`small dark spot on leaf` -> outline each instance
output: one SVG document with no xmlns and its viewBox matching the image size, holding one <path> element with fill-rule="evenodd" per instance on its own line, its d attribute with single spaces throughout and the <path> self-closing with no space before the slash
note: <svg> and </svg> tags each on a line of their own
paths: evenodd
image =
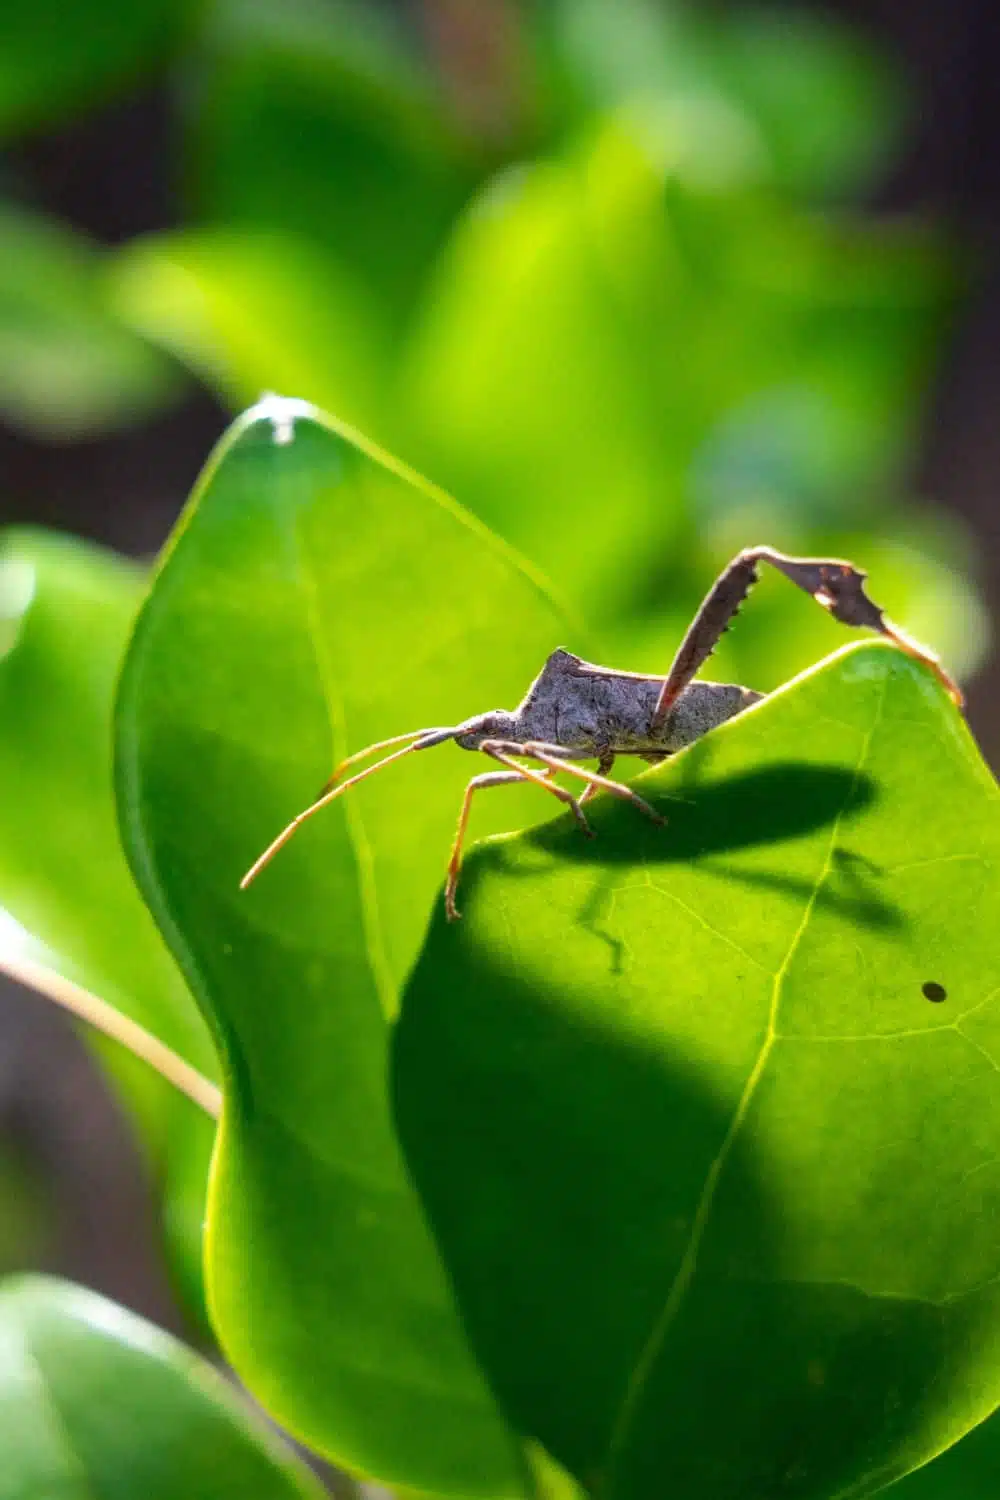
<svg viewBox="0 0 1000 1500">
<path fill-rule="evenodd" d="M 947 993 L 943 985 L 934 981 L 927 981 L 922 986 L 922 992 L 926 999 L 933 1002 L 939 1002 L 944 1001 L 947 997 Z"/>
</svg>

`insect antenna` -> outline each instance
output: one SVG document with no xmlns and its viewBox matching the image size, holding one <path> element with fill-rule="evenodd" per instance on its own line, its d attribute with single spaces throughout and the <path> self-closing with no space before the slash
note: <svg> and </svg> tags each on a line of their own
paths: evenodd
<svg viewBox="0 0 1000 1500">
<path fill-rule="evenodd" d="M 322 797 L 338 783 L 343 773 L 348 767 L 366 759 L 374 753 L 408 741 L 416 740 L 430 732 L 426 730 L 407 732 L 372 744 L 348 756 L 338 763 L 330 777 L 320 790 L 317 797 Z"/>
<path fill-rule="evenodd" d="M 333 776 L 317 799 L 292 819 L 257 859 L 240 882 L 240 889 L 245 890 L 261 871 L 291 838 L 302 824 L 350 788 L 410 752 L 431 747 L 452 738 L 457 730 L 450 729 L 425 729 L 414 731 L 375 743 L 348 757 L 339 764 Z M 409 740 L 408 744 L 342 781 L 338 779 L 345 768 L 364 759 L 374 752 Z"/>
</svg>

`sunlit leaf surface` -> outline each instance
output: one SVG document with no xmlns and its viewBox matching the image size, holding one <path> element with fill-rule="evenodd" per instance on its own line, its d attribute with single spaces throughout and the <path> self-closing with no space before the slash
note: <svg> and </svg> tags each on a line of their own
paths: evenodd
<svg viewBox="0 0 1000 1500">
<path fill-rule="evenodd" d="M 995 1495 L 1000 1477 L 1000 1416 L 994 1413 L 957 1443 L 927 1465 L 907 1476 L 892 1488 L 892 1500 L 989 1500 Z"/>
</svg>

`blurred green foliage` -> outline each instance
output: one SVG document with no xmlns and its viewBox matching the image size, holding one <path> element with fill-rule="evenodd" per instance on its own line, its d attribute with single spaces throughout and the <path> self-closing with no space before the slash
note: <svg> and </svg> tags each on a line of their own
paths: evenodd
<svg viewBox="0 0 1000 1500">
<path fill-rule="evenodd" d="M 177 373 L 157 351 L 106 314 L 101 261 L 96 249 L 65 229 L 19 207 L 0 204 L 0 411 L 9 423 L 41 438 L 68 439 L 143 418 L 169 401 L 182 387 Z"/>
<path fill-rule="evenodd" d="M 9 420 L 39 432 L 84 433 L 134 419 L 178 393 L 153 345 L 169 351 L 237 409 L 269 388 L 311 399 L 361 428 L 440 482 L 541 567 L 596 628 L 603 652 L 644 670 L 661 668 L 710 576 L 737 546 L 761 538 L 792 551 L 857 552 L 876 575 L 888 609 L 969 672 L 986 648 L 985 622 L 970 584 L 971 549 L 959 526 L 909 491 L 914 449 L 936 350 L 960 284 L 952 250 L 931 226 L 878 219 L 858 206 L 902 136 L 908 104 L 900 82 L 859 36 L 826 17 L 747 7 L 726 15 L 670 0 L 551 0 L 535 5 L 428 0 L 399 9 L 351 0 L 208 0 L 113 9 L 74 6 L 76 45 L 97 98 L 144 68 L 164 73 L 176 104 L 174 145 L 186 223 L 108 255 L 96 285 L 91 248 L 9 206 L 0 228 L 0 399 Z M 721 650 L 718 671 L 770 689 L 835 642 L 834 628 L 767 586 L 749 619 Z M 31 80 L 32 107 L 10 108 L 11 126 L 63 115 L 75 93 L 55 52 L 36 68 L 32 26 L 26 21 L 16 76 Z"/>
<path fill-rule="evenodd" d="M 116 431 L 178 400 L 193 375 L 235 410 L 268 389 L 316 401 L 430 475 L 542 570 L 593 632 L 593 653 L 635 670 L 662 670 L 711 577 L 745 543 L 853 557 L 872 571 L 875 597 L 962 674 L 973 670 L 988 644 L 969 537 L 913 487 L 913 457 L 937 353 L 962 282 L 958 255 L 935 226 L 879 218 L 863 205 L 906 128 L 908 102 L 898 80 L 856 35 L 822 16 L 746 7 L 731 12 L 670 0 L 418 0 L 396 8 L 353 0 L 42 0 L 5 13 L 0 63 L 0 141 L 11 142 L 156 80 L 172 101 L 172 168 L 183 199 L 178 225 L 108 251 L 41 215 L 7 178 L 0 210 L 0 414 L 16 430 L 63 441 Z M 141 584 L 106 558 L 18 535 L 0 569 L 3 826 L 0 896 L 12 914 L 3 940 L 42 939 L 55 966 L 101 990 L 211 1072 L 213 1055 L 192 1003 L 127 881 L 111 822 L 107 750 L 112 685 Z M 772 579 L 719 649 L 712 673 L 769 690 L 843 640 L 835 625 Z M 205 1125 L 120 1064 L 116 1075 L 165 1182 L 165 1214 L 195 1297 L 190 1251 L 204 1214 Z M 517 657 L 518 628 L 502 646 L 505 595 L 486 601 L 501 661 Z M 447 609 L 461 616 L 468 576 L 454 568 Z M 26 683 L 23 670 L 41 628 L 50 636 Z"/>
<path fill-rule="evenodd" d="M 928 226 L 877 220 L 850 205 L 886 158 L 905 112 L 900 89 L 855 37 L 827 21 L 745 11 L 730 19 L 651 0 L 414 8 L 417 39 L 376 24 L 373 8 L 288 1 L 280 13 L 250 0 L 213 7 L 187 63 L 199 82 L 189 90 L 183 137 L 193 223 L 125 248 L 108 267 L 117 314 L 198 372 L 235 408 L 270 388 L 309 398 L 355 423 L 431 475 L 543 568 L 598 630 L 603 650 L 640 669 L 662 668 L 707 579 L 736 547 L 763 537 L 791 551 L 858 551 L 876 573 L 888 607 L 967 672 L 982 655 L 986 627 L 967 580 L 970 547 L 957 526 L 906 492 L 934 352 L 959 285 L 947 244 Z M 796 616 L 796 604 L 766 589 L 752 619 L 722 650 L 719 671 L 771 688 L 835 642 L 833 626 Z"/>
</svg>

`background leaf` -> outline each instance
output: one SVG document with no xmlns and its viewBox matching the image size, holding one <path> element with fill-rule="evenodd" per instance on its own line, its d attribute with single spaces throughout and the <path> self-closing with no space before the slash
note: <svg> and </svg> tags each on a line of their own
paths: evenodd
<svg viewBox="0 0 1000 1500">
<path fill-rule="evenodd" d="M 470 1356 L 421 1213 L 398 1155 L 385 1092 L 388 1034 L 398 995 L 434 906 L 464 784 L 474 767 L 454 751 L 414 757 L 314 820 L 246 895 L 237 890 L 241 876 L 281 826 L 313 798 L 343 753 L 409 728 L 446 723 L 521 696 L 558 631 L 558 615 L 516 558 L 437 491 L 303 405 L 269 399 L 240 420 L 218 450 L 158 573 L 130 649 L 118 706 L 120 816 L 137 879 L 222 1044 L 226 1101 L 210 1200 L 208 1289 L 217 1331 L 238 1373 L 281 1421 L 317 1449 L 388 1482 L 453 1493 L 503 1496 L 522 1486 L 520 1459 Z M 525 804 L 510 789 L 476 812 L 486 828 L 517 826 Z"/>
<path fill-rule="evenodd" d="M 328 0 L 320 7 L 307 0 L 287 0 L 279 14 L 266 0 L 227 0 L 215 8 L 199 68 L 198 106 L 189 112 L 191 180 L 201 219 L 216 227 L 288 231 L 316 247 L 325 246 L 398 324 L 448 226 L 484 166 L 472 142 L 463 139 L 441 106 L 441 93 L 388 12 L 353 0 Z"/>
<path fill-rule="evenodd" d="M 376 434 L 385 428 L 383 411 L 388 383 L 388 330 L 384 313 L 345 266 L 292 233 L 203 229 L 160 234 L 133 243 L 119 256 L 111 277 L 113 302 L 132 326 L 194 368 L 236 410 L 258 399 L 263 391 L 290 389 Z"/>
<path fill-rule="evenodd" d="M 110 1301 L 69 1283 L 36 1276 L 12 1279 L 0 1286 L 0 1440 L 5 1458 L 0 1473 L 0 1500 L 28 1500 L 56 1494 L 68 1500 L 130 1500 L 139 1494 L 153 1500 L 317 1500 L 325 1492 L 289 1449 L 254 1416 L 212 1367 L 174 1339 Z"/>
<path fill-rule="evenodd" d="M 538 10 L 553 73 L 580 116 L 614 108 L 638 95 L 700 122 L 703 136 L 701 159 L 717 161 L 739 141 L 763 177 L 774 187 L 810 198 L 853 190 L 859 194 L 883 167 L 897 141 L 903 112 L 900 83 L 860 32 L 831 15 L 756 5 L 740 8 L 725 17 L 673 0 L 621 0 L 612 8 L 596 0 L 555 0 Z"/>
<path fill-rule="evenodd" d="M 555 155 L 493 181 L 458 223 L 417 316 L 398 371 L 403 452 L 469 502 L 486 522 L 538 563 L 599 630 L 606 658 L 638 670 L 661 671 L 715 572 L 752 537 L 765 536 L 784 551 L 849 555 L 860 530 L 873 565 L 902 541 L 920 567 L 897 571 L 886 606 L 913 625 L 925 599 L 936 601 L 940 649 L 966 671 L 982 648 L 981 614 L 967 590 L 949 589 L 947 571 L 969 566 L 960 541 L 932 511 L 899 515 L 900 460 L 916 414 L 912 398 L 950 292 L 941 247 L 927 237 L 810 215 L 767 189 L 733 144 L 731 158 L 707 170 L 698 117 L 656 114 L 646 103 L 595 121 Z M 768 689 L 836 645 L 836 625 L 806 616 L 788 590 L 761 590 L 748 623 L 724 642 L 718 672 Z"/>
<path fill-rule="evenodd" d="M 933 641 L 963 676 L 981 659 L 988 635 L 984 613 L 966 580 L 977 560 L 959 524 L 930 507 L 903 507 L 904 457 L 923 414 L 916 399 L 956 286 L 943 241 L 910 225 L 868 223 L 855 214 L 818 214 L 777 189 L 739 131 L 710 130 L 679 82 L 663 95 L 612 93 L 606 115 L 591 114 L 549 153 L 488 178 L 412 295 L 402 331 L 391 301 L 342 236 L 307 229 L 289 215 L 284 230 L 211 229 L 156 236 L 124 250 L 110 269 L 115 303 L 123 318 L 199 372 L 235 406 L 267 389 L 288 389 L 339 412 L 442 482 L 551 577 L 601 634 L 603 657 L 639 670 L 662 671 L 711 578 L 746 541 L 759 536 L 793 554 L 864 555 L 889 613 Z M 744 628 L 725 638 L 718 672 L 768 690 L 837 645 L 837 626 L 781 588 L 763 587 Z M 716 63 L 706 63 L 715 93 L 736 112 Z M 406 212 L 384 237 L 406 239 Z"/>
<path fill-rule="evenodd" d="M 217 1069 L 207 1030 L 135 887 L 119 841 L 110 761 L 112 713 L 116 677 L 144 586 L 143 571 L 116 555 L 81 541 L 36 531 L 11 530 L 0 539 L 0 903 L 7 909 L 0 927 L 0 949 L 15 953 L 27 945 L 38 959 L 91 990 L 145 1027 L 211 1077 Z M 150 1167 L 166 1172 L 165 1211 L 178 1266 L 193 1304 L 200 1305 L 200 1243 L 212 1125 L 191 1102 L 116 1045 L 89 1037 L 133 1115 Z"/>
<path fill-rule="evenodd" d="M 98 252 L 80 236 L 24 209 L 0 205 L 0 410 L 7 422 L 40 438 L 67 440 L 142 418 L 176 396 L 180 385 L 177 371 L 153 348 L 115 317 L 110 306 Z"/>
<path fill-rule="evenodd" d="M 925 671 L 891 648 L 873 643 L 840 654 L 639 782 L 670 819 L 663 831 L 611 798 L 593 804 L 598 838 L 585 842 L 566 821 L 482 846 L 468 865 L 461 927 L 436 922 L 407 990 L 394 1044 L 396 1115 L 409 1162 L 433 1222 L 475 1349 L 510 1417 L 591 1490 L 606 1496 L 823 1496 L 865 1493 L 925 1460 L 991 1411 L 1000 1395 L 1000 1190 L 995 1147 L 999 1101 L 998 792 L 956 710 Z M 927 981 L 944 987 L 941 1004 L 924 996 Z"/>
</svg>

